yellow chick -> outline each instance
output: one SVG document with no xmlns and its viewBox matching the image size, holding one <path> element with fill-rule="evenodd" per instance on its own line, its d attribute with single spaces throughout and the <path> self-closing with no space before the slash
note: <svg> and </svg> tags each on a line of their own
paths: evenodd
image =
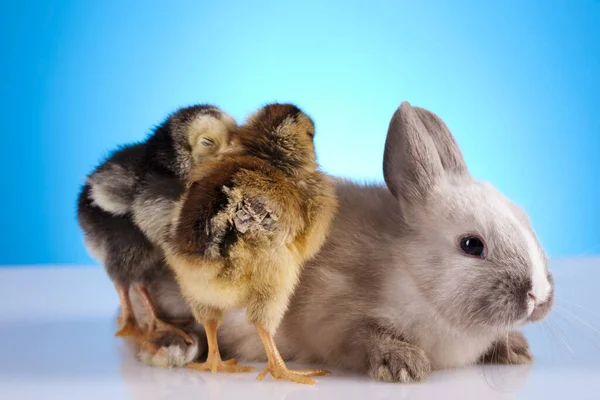
<svg viewBox="0 0 600 400">
<path fill-rule="evenodd" d="M 163 245 L 168 263 L 173 270 L 183 295 L 189 304 L 196 319 L 204 324 L 208 341 L 209 351 L 206 363 L 191 363 L 190 367 L 202 370 L 237 372 L 250 371 L 250 367 L 238 366 L 236 360 L 222 361 L 217 342 L 217 329 L 225 311 L 245 307 L 250 322 L 254 324 L 265 347 L 269 363 L 257 378 L 262 380 L 268 372 L 274 377 L 299 383 L 314 384 L 310 376 L 320 376 L 329 372 L 321 369 L 297 371 L 289 370 L 279 353 L 273 337 L 286 311 L 304 263 L 316 254 L 323 244 L 337 208 L 337 199 L 334 186 L 329 177 L 319 171 L 313 142 L 315 131 L 314 122 L 295 105 L 278 103 L 265 106 L 250 117 L 245 125 L 232 129 L 233 150 L 198 165 L 192 172 L 185 191 L 175 208 L 170 232 Z"/>
</svg>

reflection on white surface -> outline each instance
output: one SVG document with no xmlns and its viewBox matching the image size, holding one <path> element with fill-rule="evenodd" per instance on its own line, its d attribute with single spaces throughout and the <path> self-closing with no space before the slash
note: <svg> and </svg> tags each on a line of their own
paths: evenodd
<svg viewBox="0 0 600 400">
<path fill-rule="evenodd" d="M 230 375 L 205 373 L 183 369 L 164 370 L 139 364 L 117 338 L 113 337 L 117 297 L 101 268 L 51 268 L 0 269 L 0 399 L 184 399 L 188 398 L 212 400 L 225 399 L 332 399 L 338 397 L 352 399 L 557 399 L 600 399 L 600 313 L 597 309 L 600 277 L 600 259 L 554 261 L 553 268 L 556 279 L 556 307 L 545 323 L 528 326 L 525 330 L 537 362 L 531 366 L 502 366 L 488 365 L 434 373 L 426 383 L 409 385 L 377 382 L 361 375 L 334 371 L 333 375 L 320 378 L 315 388 L 267 379 L 263 383 L 255 380 L 256 373 Z"/>
</svg>

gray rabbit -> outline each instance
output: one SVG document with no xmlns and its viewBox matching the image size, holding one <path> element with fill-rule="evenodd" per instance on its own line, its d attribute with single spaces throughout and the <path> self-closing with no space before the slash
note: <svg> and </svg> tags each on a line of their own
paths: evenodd
<svg viewBox="0 0 600 400">
<path fill-rule="evenodd" d="M 517 364 L 533 361 L 526 338 L 517 330 L 527 323 L 544 319 L 553 305 L 554 287 L 546 256 L 536 237 L 525 212 L 489 184 L 474 180 L 469 173 L 460 150 L 448 128 L 435 114 L 403 102 L 390 122 L 384 153 L 384 176 L 386 185 L 360 185 L 344 180 L 336 181 L 340 207 L 327 243 L 303 271 L 301 280 L 275 339 L 286 360 L 364 372 L 379 380 L 398 382 L 414 382 L 426 379 L 430 371 L 471 365 L 480 362 Z M 221 328 L 219 337 L 223 353 L 248 361 L 266 361 L 260 340 L 242 312 L 228 316 Z M 163 366 L 180 366 L 201 354 L 205 344 L 165 343 L 155 355 L 141 349 L 138 356 L 147 363 Z M 164 313 L 181 316 L 187 308 L 173 280 L 156 280 L 149 289 Z M 195 338 L 203 336 L 201 328 L 193 324 L 185 328 L 194 333 Z M 143 313 L 143 306 L 134 298 L 135 313 Z"/>
</svg>

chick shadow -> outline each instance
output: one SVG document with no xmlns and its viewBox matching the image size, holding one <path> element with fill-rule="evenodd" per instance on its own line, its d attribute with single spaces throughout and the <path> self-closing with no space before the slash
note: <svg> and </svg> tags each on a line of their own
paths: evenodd
<svg viewBox="0 0 600 400">
<path fill-rule="evenodd" d="M 186 368 L 173 368 L 167 369 L 142 365 L 132 357 L 124 357 L 120 370 L 123 380 L 126 384 L 128 392 L 130 398 L 135 400 L 185 398 L 200 398 L 208 400 L 235 399 L 248 398 L 249 394 L 254 398 L 284 400 L 298 396 L 303 398 L 314 395 L 318 387 L 303 385 L 281 381 L 273 381 L 269 376 L 262 381 L 258 381 L 256 377 L 265 364 L 258 363 L 244 363 L 255 367 L 255 371 L 246 373 L 235 373 L 237 374 L 203 372 Z"/>
</svg>

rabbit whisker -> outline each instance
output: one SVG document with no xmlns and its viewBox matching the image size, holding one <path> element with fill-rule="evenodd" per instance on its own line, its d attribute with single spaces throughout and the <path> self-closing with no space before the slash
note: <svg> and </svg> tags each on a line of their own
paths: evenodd
<svg viewBox="0 0 600 400">
<path fill-rule="evenodd" d="M 574 313 L 570 311 L 564 307 L 557 305 L 557 308 L 562 311 L 565 312 L 580 323 L 588 328 L 593 332 L 599 335 L 600 335 L 600 330 L 590 324 Z"/>
<path fill-rule="evenodd" d="M 559 322 L 552 320 L 548 320 L 548 325 L 549 327 L 553 326 L 550 324 L 554 324 L 554 325 L 558 330 L 560 334 L 561 335 L 558 335 L 564 345 L 570 353 L 571 355 L 575 354 L 572 349 L 569 345 L 566 340 L 567 336 L 562 328 L 558 323 Z"/>
<path fill-rule="evenodd" d="M 583 306 L 577 303 L 561 298 L 557 298 L 557 301 L 558 299 L 560 303 L 565 303 L 579 308 L 589 313 L 595 317 L 598 318 L 600 318 L 600 314 L 598 314 L 590 309 Z"/>
<path fill-rule="evenodd" d="M 579 330 L 573 329 L 575 330 L 591 344 L 597 349 L 600 350 L 600 345 L 596 342 L 595 337 L 591 337 Z M 560 317 L 571 327 L 574 328 L 576 327 L 564 316 L 559 314 L 556 315 Z M 596 333 L 591 326 L 592 325 L 588 326 L 584 324 L 584 326 L 590 329 L 592 333 Z M 580 318 L 575 318 L 576 321 L 582 323 L 583 320 Z M 558 321 L 555 321 L 556 324 L 558 324 Z M 588 332 L 590 331 L 585 331 Z"/>
<path fill-rule="evenodd" d="M 548 321 L 542 321 L 544 322 L 540 325 L 546 333 L 547 334 L 552 347 L 552 359 L 554 362 L 557 348 L 558 348 L 557 345 L 556 340 L 549 327 L 549 325 Z"/>
<path fill-rule="evenodd" d="M 584 365 L 588 367 L 593 367 L 588 360 L 583 360 Z M 554 322 L 558 328 L 562 331 L 562 330 L 558 321 L 554 321 Z M 563 342 L 567 348 L 569 348 L 567 345 L 565 340 L 563 340 Z M 595 343 L 591 343 L 598 349 L 600 349 Z M 571 353 L 574 357 L 576 355 L 575 352 L 574 353 L 571 349 Z M 566 336 L 563 331 L 563 335 L 565 338 L 566 340 L 567 336 Z M 565 319 L 566 322 L 568 323 L 572 326 L 569 321 Z M 582 334 L 586 339 L 590 339 L 588 337 Z"/>
</svg>

